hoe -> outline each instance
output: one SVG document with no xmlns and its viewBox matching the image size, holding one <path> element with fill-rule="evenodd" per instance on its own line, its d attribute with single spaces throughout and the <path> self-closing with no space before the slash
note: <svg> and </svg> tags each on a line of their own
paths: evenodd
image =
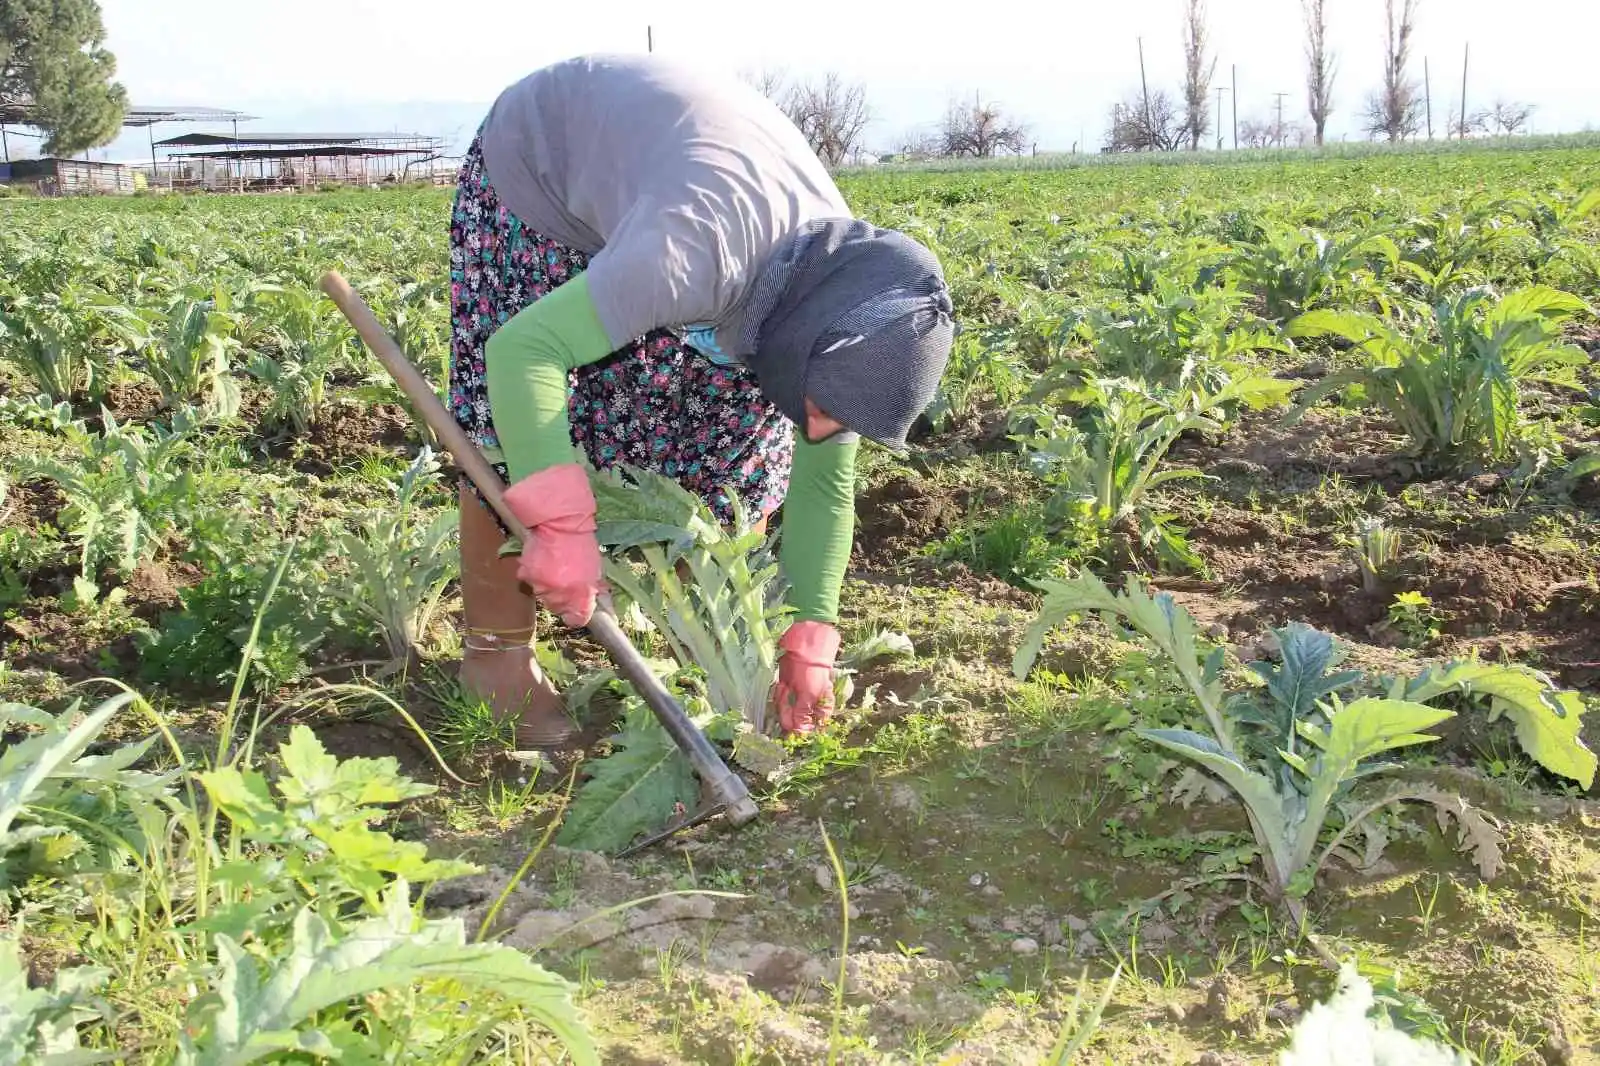
<svg viewBox="0 0 1600 1066">
<path fill-rule="evenodd" d="M 722 813 L 738 828 L 757 818 L 758 810 L 743 781 L 727 767 L 709 741 L 653 672 L 620 627 L 609 600 L 602 599 L 586 628 L 602 645 L 623 676 L 642 697 L 710 792 L 704 807 L 622 852 L 629 855 Z M 320 287 L 330 296 L 453 457 L 460 469 L 471 479 L 514 536 L 527 540 L 528 532 L 503 500 L 504 482 L 439 401 L 433 389 L 384 330 L 363 299 L 338 272 L 326 273 Z"/>
</svg>

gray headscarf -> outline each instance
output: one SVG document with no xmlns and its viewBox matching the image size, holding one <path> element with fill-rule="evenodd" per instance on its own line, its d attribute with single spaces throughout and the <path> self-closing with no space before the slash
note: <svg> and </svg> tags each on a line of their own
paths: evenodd
<svg viewBox="0 0 1600 1066">
<path fill-rule="evenodd" d="M 949 356 L 954 330 L 950 297 L 938 260 L 927 248 L 904 234 L 855 219 L 823 219 L 803 227 L 771 258 L 752 290 L 750 312 L 740 345 L 767 398 L 802 429 L 806 424 L 805 399 L 808 395 L 821 409 L 859 435 L 893 449 L 903 449 L 910 427 L 932 401 Z"/>
</svg>

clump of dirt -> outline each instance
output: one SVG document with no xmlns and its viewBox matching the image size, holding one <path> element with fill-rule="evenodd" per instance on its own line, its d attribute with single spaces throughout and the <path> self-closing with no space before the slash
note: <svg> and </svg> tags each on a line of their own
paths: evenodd
<svg viewBox="0 0 1600 1066">
<path fill-rule="evenodd" d="M 374 452 L 392 452 L 409 448 L 419 439 L 418 432 L 402 408 L 388 403 L 341 403 L 329 406 L 319 421 L 311 426 L 304 437 L 295 436 L 290 430 L 283 429 L 264 438 L 268 455 L 291 462 L 302 472 L 322 476 L 333 473 L 340 465 Z M 259 416 L 252 417 L 249 412 L 253 406 L 259 412 L 261 400 L 245 404 L 247 422 L 259 423 Z"/>
<path fill-rule="evenodd" d="M 898 475 L 870 489 L 857 502 L 857 532 L 855 550 L 860 562 L 892 567 L 901 563 L 927 543 L 941 539 L 962 521 L 972 497 L 971 489 L 959 488 L 942 492 L 903 475 Z"/>
<path fill-rule="evenodd" d="M 1340 418 L 1311 410 L 1295 425 L 1285 426 L 1280 412 L 1244 412 L 1233 430 L 1223 441 L 1213 444 L 1200 437 L 1182 437 L 1170 453 L 1171 459 L 1215 475 L 1250 478 L 1310 472 L 1319 477 L 1334 472 L 1357 478 L 1399 479 L 1407 465 L 1395 458 L 1399 442 L 1382 416 L 1365 414 Z"/>
<path fill-rule="evenodd" d="M 58 486 L 48 479 L 36 479 L 12 486 L 0 507 L 0 525 L 26 530 L 40 530 L 56 526 L 58 516 L 67 501 Z"/>
<path fill-rule="evenodd" d="M 123 585 L 127 590 L 127 602 L 135 616 L 146 621 L 154 621 L 164 612 L 178 609 L 181 605 L 179 591 L 197 584 L 204 578 L 204 570 L 190 563 L 176 560 L 153 560 L 140 563 Z"/>
<path fill-rule="evenodd" d="M 154 418 L 161 412 L 162 398 L 160 389 L 152 382 L 145 380 L 138 380 L 110 386 L 106 393 L 105 406 L 110 409 L 120 422 L 145 421 Z M 98 406 L 94 407 L 93 414 L 97 419 L 99 414 Z"/>
<path fill-rule="evenodd" d="M 386 403 L 362 404 L 334 404 L 327 411 L 323 419 L 311 428 L 309 444 L 322 448 L 326 454 L 343 457 L 373 450 L 386 450 L 405 446 L 418 436 L 404 410 L 397 405 Z"/>
<path fill-rule="evenodd" d="M 55 674 L 70 683 L 111 675 L 126 676 L 137 669 L 138 649 L 131 633 L 108 637 L 84 625 L 82 619 L 65 614 L 52 604 L 48 606 L 27 605 L 13 613 L 0 629 L 0 651 L 17 667 L 41 669 Z M 20 639 L 21 645 L 10 645 L 10 639 Z"/>
</svg>

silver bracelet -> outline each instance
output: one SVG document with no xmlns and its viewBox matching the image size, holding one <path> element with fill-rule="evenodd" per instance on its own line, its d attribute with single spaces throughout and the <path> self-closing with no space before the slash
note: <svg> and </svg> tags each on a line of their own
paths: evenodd
<svg viewBox="0 0 1600 1066">
<path fill-rule="evenodd" d="M 531 645 L 531 637 L 520 641 L 506 639 L 491 631 L 475 631 L 469 630 L 463 638 L 463 647 L 468 650 L 483 652 L 493 652 L 519 650 L 527 650 Z"/>
</svg>

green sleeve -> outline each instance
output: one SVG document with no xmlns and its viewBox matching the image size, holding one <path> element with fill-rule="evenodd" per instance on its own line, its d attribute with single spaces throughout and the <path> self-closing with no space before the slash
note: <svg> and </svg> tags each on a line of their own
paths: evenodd
<svg viewBox="0 0 1600 1066">
<path fill-rule="evenodd" d="M 854 529 L 855 461 L 860 439 L 809 444 L 797 430 L 790 483 L 783 506 L 779 561 L 790 586 L 788 596 L 795 620 L 837 623 L 840 591 L 851 551 Z"/>
<path fill-rule="evenodd" d="M 568 419 L 569 370 L 603 359 L 615 349 L 601 324 L 589 294 L 586 276 L 582 273 L 515 314 L 492 335 L 485 346 L 486 385 L 493 421 L 512 484 L 545 468 L 577 460 Z"/>
</svg>

